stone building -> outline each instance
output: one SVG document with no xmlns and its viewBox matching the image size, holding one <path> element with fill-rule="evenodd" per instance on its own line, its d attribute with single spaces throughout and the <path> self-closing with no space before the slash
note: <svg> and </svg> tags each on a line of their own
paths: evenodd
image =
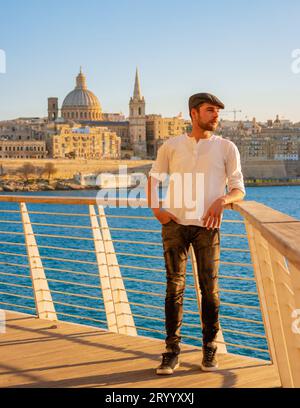
<svg viewBox="0 0 300 408">
<path fill-rule="evenodd" d="M 297 127 L 286 121 L 282 123 L 277 115 L 276 119 L 274 121 L 270 120 L 265 124 L 257 124 L 255 117 L 252 122 L 240 122 L 239 126 L 232 128 L 228 126 L 219 129 L 219 133 L 225 138 L 232 140 L 237 146 L 240 152 L 241 158 L 243 162 L 254 160 L 274 160 L 295 161 L 299 160 L 300 154 L 300 127 Z"/>
<path fill-rule="evenodd" d="M 15 158 L 28 159 L 33 158 L 38 159 L 47 158 L 46 142 L 41 140 L 39 141 L 26 140 L 22 141 L 16 140 L 0 140 L 0 158 Z"/>
<path fill-rule="evenodd" d="M 100 103 L 96 95 L 87 89 L 86 79 L 81 69 L 76 79 L 76 87 L 64 99 L 61 109 L 61 117 L 66 122 L 72 122 L 79 123 L 85 126 L 94 127 L 105 127 L 114 132 L 121 138 L 121 158 L 129 158 L 133 156 L 138 156 L 142 158 L 154 157 L 163 139 L 182 133 L 184 120 L 180 117 L 168 118 L 162 118 L 161 115 L 146 115 L 146 104 L 145 99 L 142 95 L 138 70 L 136 70 L 135 77 L 133 94 L 129 101 L 129 115 L 126 120 L 123 114 L 115 113 L 103 113 L 101 107 Z M 54 122 L 59 120 L 59 107 L 57 98 L 53 97 L 48 98 L 48 120 Z"/>
<path fill-rule="evenodd" d="M 66 122 L 71 121 L 87 126 L 94 127 L 105 127 L 116 133 L 121 139 L 122 151 L 130 152 L 129 156 L 138 153 L 138 146 L 133 141 L 137 128 L 143 136 L 143 131 L 136 125 L 140 123 L 140 118 L 133 118 L 125 119 L 124 115 L 116 113 L 102 113 L 101 106 L 99 100 L 95 94 L 87 89 L 85 76 L 80 68 L 80 72 L 76 79 L 76 87 L 64 99 L 61 109 L 61 116 Z M 48 121 L 55 121 L 59 117 L 58 100 L 57 98 L 52 97 L 48 99 Z M 140 89 L 139 84 L 138 73 L 136 73 L 136 81 L 135 88 Z M 136 95 L 132 99 L 135 106 L 138 101 Z M 130 125 L 134 129 L 130 134 Z"/>
<path fill-rule="evenodd" d="M 15 120 L 3 121 L 0 122 L 0 139 L 5 140 L 16 140 L 20 141 L 29 140 L 44 140 L 45 129 L 47 126 L 47 121 L 39 118 L 20 118 Z"/>
<path fill-rule="evenodd" d="M 84 121 L 86 122 L 79 121 L 80 124 L 84 126 L 95 127 L 104 127 L 115 133 L 120 137 L 121 141 L 121 152 L 123 158 L 123 152 L 132 152 L 129 156 L 134 154 L 130 140 L 129 133 L 129 121 Z"/>
<path fill-rule="evenodd" d="M 270 155 L 269 157 L 275 160 L 299 160 L 300 154 L 300 128 L 292 127 L 291 126 L 287 127 L 280 127 L 277 125 L 273 127 L 263 129 L 260 136 L 263 138 L 267 138 L 270 140 L 270 144 L 269 149 Z"/>
<path fill-rule="evenodd" d="M 176 117 L 168 118 L 156 114 L 146 115 L 146 124 L 147 146 L 147 151 L 148 157 L 156 158 L 157 151 L 161 144 L 168 138 L 180 135 L 186 131 L 187 124 L 180 114 Z"/>
<path fill-rule="evenodd" d="M 57 120 L 59 115 L 58 98 L 54 97 L 49 97 L 48 100 L 48 119 L 49 121 L 53 121 Z"/>
<path fill-rule="evenodd" d="M 19 119 L 7 121 L 0 121 L 0 158 L 43 158 L 47 157 L 47 152 L 45 138 L 45 129 L 46 125 L 45 121 L 37 118 L 22 119 Z"/>
<path fill-rule="evenodd" d="M 121 113 L 102 113 L 102 119 L 103 121 L 116 122 L 121 122 L 126 120 L 125 115 L 124 115 Z"/>
<path fill-rule="evenodd" d="M 56 158 L 97 159 L 120 159 L 120 154 L 121 140 L 115 133 L 104 127 L 89 127 L 62 125 L 56 127 L 55 133 L 48 136 L 48 146 L 51 157 Z"/>
</svg>

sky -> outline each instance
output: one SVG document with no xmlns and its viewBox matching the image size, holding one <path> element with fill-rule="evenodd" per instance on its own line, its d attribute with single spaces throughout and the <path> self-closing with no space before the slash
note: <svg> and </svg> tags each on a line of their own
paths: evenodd
<svg viewBox="0 0 300 408">
<path fill-rule="evenodd" d="M 99 0 L 0 0 L 0 56 L 6 55 L 6 73 L 0 73 L 0 120 L 16 118 L 22 116 L 47 116 L 47 97 L 58 96 L 60 107 L 64 98 L 75 86 L 75 78 L 81 66 L 87 77 L 88 88 L 96 94 L 104 112 L 121 112 L 127 116 L 129 99 L 133 92 L 135 69 L 139 68 L 141 89 L 146 101 L 146 114 L 155 113 L 165 116 L 175 116 L 180 112 L 188 119 L 187 103 L 189 95 L 199 92 L 210 92 L 218 96 L 225 104 L 224 119 L 233 119 L 232 109 L 242 110 L 236 117 L 242 120 L 256 118 L 261 121 L 274 118 L 276 114 L 285 119 L 300 121 L 300 59 L 298 70 L 292 69 L 292 63 L 296 61 L 291 52 L 300 48 L 300 2 L 296 0 L 225 0 L 206 1 L 197 0 L 116 0 L 112 2 Z"/>
</svg>

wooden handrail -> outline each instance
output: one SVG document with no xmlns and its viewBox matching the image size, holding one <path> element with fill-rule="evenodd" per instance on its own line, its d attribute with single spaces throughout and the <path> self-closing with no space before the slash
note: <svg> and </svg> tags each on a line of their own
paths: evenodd
<svg viewBox="0 0 300 408">
<path fill-rule="evenodd" d="M 267 241 L 271 244 L 285 257 L 298 268 L 300 268 L 300 221 L 288 215 L 259 203 L 252 201 L 244 201 L 232 204 L 232 209 L 238 212 L 258 230 Z"/>
<path fill-rule="evenodd" d="M 140 204 L 147 208 L 147 199 L 139 199 L 117 198 L 107 198 L 103 199 L 95 197 L 85 197 L 51 196 L 44 196 L 22 195 L 0 195 L 0 202 L 12 202 L 21 203 L 21 202 L 32 203 L 60 204 L 88 205 L 102 205 L 111 203 L 116 205 L 117 207 L 126 204 L 131 205 Z"/>
</svg>

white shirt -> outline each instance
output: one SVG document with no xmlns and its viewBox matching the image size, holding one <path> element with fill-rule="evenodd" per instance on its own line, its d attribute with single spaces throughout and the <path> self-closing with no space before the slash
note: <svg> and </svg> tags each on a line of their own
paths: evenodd
<svg viewBox="0 0 300 408">
<path fill-rule="evenodd" d="M 169 174 L 169 181 L 168 188 L 165 199 L 163 201 L 163 207 L 178 218 L 180 224 L 204 226 L 202 218 L 212 203 L 218 198 L 226 194 L 226 184 L 228 187 L 228 192 L 235 188 L 240 189 L 245 195 L 245 188 L 241 168 L 239 151 L 234 143 L 217 135 L 213 135 L 207 139 L 201 139 L 197 142 L 195 138 L 184 134 L 179 136 L 173 137 L 164 142 L 158 151 L 156 160 L 152 166 L 149 175 L 161 181 Z"/>
</svg>

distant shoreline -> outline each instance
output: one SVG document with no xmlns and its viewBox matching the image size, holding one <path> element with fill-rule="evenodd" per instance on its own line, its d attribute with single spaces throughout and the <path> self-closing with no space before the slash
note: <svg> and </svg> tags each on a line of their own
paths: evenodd
<svg viewBox="0 0 300 408">
<path fill-rule="evenodd" d="M 270 182 L 245 182 L 245 187 L 257 187 L 276 186 L 300 186 L 300 180 L 296 182 L 281 181 L 283 182 L 278 181 Z"/>
<path fill-rule="evenodd" d="M 25 181 L 7 180 L 0 182 L 0 194 L 8 192 L 10 193 L 27 192 L 54 191 L 67 191 L 90 190 L 101 190 L 96 186 L 87 186 L 81 185 L 77 183 L 72 180 L 61 180 L 53 180 L 50 182 L 46 180 L 34 181 L 36 180 Z M 273 181 L 259 180 L 254 182 L 245 180 L 245 187 L 251 187 L 286 186 L 300 186 L 300 180 L 289 181 L 285 180 L 280 181 L 280 180 Z M 134 187 L 129 187 L 128 190 L 130 190 Z"/>
</svg>

